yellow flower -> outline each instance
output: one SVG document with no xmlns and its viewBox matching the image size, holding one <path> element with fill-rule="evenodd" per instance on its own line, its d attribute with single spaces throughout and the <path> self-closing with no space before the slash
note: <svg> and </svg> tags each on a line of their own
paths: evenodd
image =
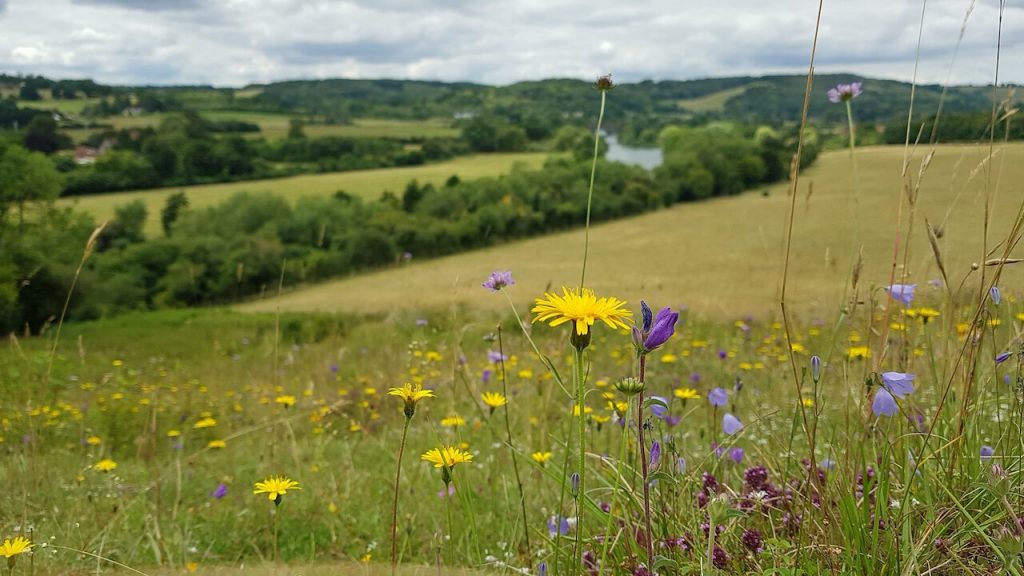
<svg viewBox="0 0 1024 576">
<path fill-rule="evenodd" d="M 531 456 L 533 460 L 539 464 L 543 465 L 550 460 L 552 456 L 552 452 L 547 451 L 545 452 L 534 452 Z"/>
<path fill-rule="evenodd" d="M 793 353 L 806 353 L 807 351 L 805 347 L 800 343 L 792 343 L 791 345 L 791 349 Z"/>
<path fill-rule="evenodd" d="M 928 323 L 930 319 L 940 316 L 940 312 L 934 309 L 928 308 L 920 308 L 917 312 L 923 323 Z"/>
<path fill-rule="evenodd" d="M 89 445 L 94 446 L 100 445 L 102 443 L 102 439 L 100 437 L 96 436 L 91 436 L 86 439 L 86 443 Z"/>
<path fill-rule="evenodd" d="M 93 467 L 95 469 L 102 472 L 108 472 L 112 471 L 118 467 L 117 463 L 110 459 L 103 459 L 95 464 Z"/>
<path fill-rule="evenodd" d="M 987 323 L 989 326 L 996 327 L 1001 325 L 1001 320 L 997 318 L 990 318 Z"/>
<path fill-rule="evenodd" d="M 195 429 L 199 429 L 208 428 L 216 426 L 217 422 L 214 418 L 210 417 L 204 417 L 195 423 L 193 427 Z"/>
<path fill-rule="evenodd" d="M 457 427 L 465 424 L 465 420 L 461 417 L 457 415 L 451 415 L 442 419 L 440 424 L 444 427 Z"/>
<path fill-rule="evenodd" d="M 624 322 L 633 316 L 624 307 L 626 303 L 613 297 L 597 298 L 594 292 L 589 289 L 578 290 L 563 287 L 561 296 L 553 293 L 545 293 L 545 298 L 537 298 L 531 312 L 537 314 L 533 321 L 547 322 L 553 327 L 572 321 L 575 326 L 575 333 L 580 336 L 587 335 L 592 325 L 599 319 L 613 329 L 619 328 L 628 330 L 630 326 Z"/>
<path fill-rule="evenodd" d="M 811 398 L 803 398 L 801 401 L 803 406 L 806 407 L 813 407 L 814 403 L 813 399 Z"/>
<path fill-rule="evenodd" d="M 451 468 L 457 464 L 472 462 L 473 455 L 459 448 L 452 446 L 437 448 L 429 450 L 421 455 L 421 459 L 434 464 L 434 468 Z"/>
<path fill-rule="evenodd" d="M 286 407 L 292 407 L 296 402 L 296 398 L 292 395 L 280 395 L 275 398 L 275 403 L 282 405 Z"/>
<path fill-rule="evenodd" d="M 299 483 L 283 476 L 281 477 L 269 477 L 263 481 L 255 483 L 254 495 L 265 493 L 268 495 L 268 499 L 274 502 L 279 505 L 281 497 L 286 494 L 288 490 L 301 490 Z"/>
<path fill-rule="evenodd" d="M 492 412 L 497 408 L 507 404 L 507 399 L 502 394 L 494 392 L 485 392 L 481 394 L 482 401 L 490 407 Z"/>
<path fill-rule="evenodd" d="M 600 425 L 608 422 L 611 418 L 610 416 L 598 415 L 595 414 L 591 416 L 594 422 Z"/>
<path fill-rule="evenodd" d="M 33 545 L 29 539 L 19 536 L 12 539 L 4 539 L 3 543 L 0 547 L 0 556 L 7 558 L 12 562 L 12 558 L 25 552 L 30 551 Z"/>
<path fill-rule="evenodd" d="M 169 430 L 166 434 L 167 437 L 172 438 L 178 437 L 182 434 L 179 430 L 173 429 Z"/>
<path fill-rule="evenodd" d="M 848 358 L 850 359 L 863 358 L 869 358 L 871 355 L 870 349 L 866 346 L 857 346 L 853 347 L 849 347 L 847 350 Z"/>
<path fill-rule="evenodd" d="M 213 440 L 208 443 L 207 447 L 210 449 L 221 449 L 226 448 L 226 442 L 223 440 Z"/>
<path fill-rule="evenodd" d="M 684 400 L 693 399 L 699 399 L 700 397 L 699 393 L 695 389 L 689 388 L 679 388 L 674 391 L 674 397 Z"/>
<path fill-rule="evenodd" d="M 1016 319 L 1022 321 L 1024 321 L 1024 312 L 1023 312 L 1016 314 Z"/>
<path fill-rule="evenodd" d="M 960 322 L 956 324 L 956 330 L 959 336 L 965 336 L 970 330 L 972 326 L 968 323 L 964 322 Z"/>
<path fill-rule="evenodd" d="M 404 411 L 407 418 L 411 418 L 415 412 L 416 403 L 425 398 L 435 397 L 433 391 L 429 390 L 423 390 L 419 383 L 415 384 L 406 383 L 401 387 L 396 387 L 390 388 L 386 394 L 399 397 L 405 402 Z"/>
<path fill-rule="evenodd" d="M 579 416 L 580 414 L 580 410 L 578 405 L 574 405 L 573 408 L 573 415 L 575 416 Z M 589 414 L 593 412 L 592 408 L 588 406 L 584 406 L 583 411 L 584 409 L 584 414 Z"/>
</svg>

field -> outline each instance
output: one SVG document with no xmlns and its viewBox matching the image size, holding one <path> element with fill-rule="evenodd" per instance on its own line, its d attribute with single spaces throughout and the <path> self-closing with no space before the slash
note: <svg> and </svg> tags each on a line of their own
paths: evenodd
<svg viewBox="0 0 1024 576">
<path fill-rule="evenodd" d="M 720 112 L 724 110 L 726 102 L 732 98 L 745 93 L 749 88 L 759 85 L 755 82 L 750 84 L 716 92 L 697 98 L 685 99 L 678 101 L 678 106 L 688 111 L 697 113 L 710 112 Z"/>
<path fill-rule="evenodd" d="M 789 201 L 786 183 L 760 191 L 694 204 L 682 204 L 659 212 L 594 227 L 590 252 L 603 263 L 588 281 L 600 292 L 614 293 L 634 303 L 641 297 L 674 305 L 685 305 L 702 316 L 731 320 L 747 315 L 777 314 L 786 217 Z M 828 152 L 801 179 L 793 241 L 791 289 L 796 305 L 805 319 L 830 317 L 841 304 L 858 249 L 863 245 L 864 265 L 861 286 L 881 286 L 889 284 L 903 153 L 902 147 L 872 147 L 857 151 L 857 174 L 853 175 L 848 152 Z M 322 284 L 239 308 L 252 311 L 384 311 L 408 307 L 428 309 L 460 304 L 492 309 L 503 304 L 478 288 L 479 280 L 495 268 L 513 270 L 523 294 L 540 294 L 546 287 L 572 283 L 579 271 L 564 264 L 580 258 L 584 233 L 577 230 Z M 951 282 L 973 281 L 970 264 L 983 260 L 979 226 L 984 212 L 984 160 L 988 152 L 985 146 L 940 146 L 921 179 L 907 272 L 925 283 L 940 276 L 923 226 L 926 218 L 945 232 L 941 241 Z M 990 249 L 1005 236 L 1021 202 L 1014 184 L 1024 178 L 1024 144 L 1001 147 L 995 159 Z M 1024 285 L 1024 270 L 1008 268 L 1004 275 L 1009 285 Z M 921 162 L 915 160 L 909 172 L 916 176 Z"/>
<path fill-rule="evenodd" d="M 9 497 L 0 514 L 6 532 L 29 535 L 38 548 L 28 561 L 15 557 L 16 574 L 104 571 L 114 562 L 152 573 L 310 572 L 387 574 L 393 541 L 402 574 L 496 572 L 568 574 L 582 564 L 587 573 L 648 574 L 647 565 L 665 574 L 903 574 L 1020 573 L 1024 391 L 1022 271 L 1006 265 L 997 293 L 974 289 L 983 272 L 987 289 L 994 269 L 970 270 L 985 257 L 981 239 L 986 199 L 990 200 L 989 247 L 993 255 L 1019 213 L 1024 145 L 999 146 L 991 164 L 984 146 L 941 146 L 925 169 L 913 161 L 915 203 L 899 205 L 902 147 L 827 153 L 803 177 L 797 194 L 788 300 L 796 311 L 792 326 L 780 321 L 778 304 L 788 205 L 785 185 L 592 227 L 587 283 L 600 295 L 624 298 L 641 332 L 639 353 L 628 332 L 597 321 L 583 339 L 570 324 L 522 323 L 545 288 L 578 283 L 583 244 L 580 230 L 334 282 L 238 308 L 144 312 L 65 326 L 59 341 L 53 328 L 36 338 L 11 337 L 0 351 L 0 449 L 7 459 L 0 480 Z M 901 241 L 896 279 L 917 284 L 916 295 L 896 289 L 887 297 L 896 230 L 909 233 L 909 246 Z M 949 282 L 944 284 L 923 231 L 923 219 L 941 227 L 940 249 Z M 493 270 L 511 270 L 516 283 L 488 291 L 479 285 Z M 645 327 L 638 299 L 671 309 Z M 297 481 L 268 496 L 255 484 L 278 476 Z M 580 304 L 600 319 L 630 321 L 614 308 Z M 846 288 L 861 246 L 864 262 L 855 294 Z M 329 193 L 338 187 L 290 184 L 295 193 Z M 380 173 L 397 189 L 406 176 Z M 579 312 L 567 304 L 557 314 L 573 319 Z M 222 190 L 192 196 L 213 203 Z"/>
<path fill-rule="evenodd" d="M 422 183 L 442 184 L 453 175 L 458 175 L 462 180 L 498 176 L 518 167 L 529 169 L 541 167 L 547 155 L 539 153 L 505 153 L 467 156 L 444 162 L 422 166 L 295 176 L 284 178 L 137 191 L 64 198 L 58 202 L 63 205 L 74 206 L 90 214 L 100 221 L 111 218 L 117 206 L 139 199 L 145 202 L 148 210 L 147 235 L 160 232 L 159 215 L 167 197 L 179 191 L 185 191 L 192 208 L 197 209 L 214 205 L 241 191 L 278 193 L 292 199 L 304 196 L 324 196 L 343 190 L 347 193 L 370 199 L 379 197 L 386 189 L 400 194 L 407 183 L 414 179 Z"/>
</svg>

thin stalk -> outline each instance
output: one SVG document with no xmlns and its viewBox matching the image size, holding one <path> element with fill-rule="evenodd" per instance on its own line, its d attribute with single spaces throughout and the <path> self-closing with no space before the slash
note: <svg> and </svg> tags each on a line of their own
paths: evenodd
<svg viewBox="0 0 1024 576">
<path fill-rule="evenodd" d="M 652 569 L 654 557 L 653 540 L 654 536 L 652 528 L 650 506 L 650 489 L 648 479 L 649 471 L 644 434 L 644 425 L 643 418 L 644 412 L 643 405 L 644 393 L 642 388 L 639 394 L 639 402 L 637 419 L 638 429 L 638 440 L 640 452 L 641 470 L 643 487 L 644 509 L 645 527 L 647 532 L 646 545 L 648 560 L 648 570 Z M 645 382 L 646 354 L 639 354 L 639 380 L 642 386 Z"/>
<path fill-rule="evenodd" d="M 396 575 L 397 567 L 397 513 L 399 494 L 399 488 L 402 460 L 407 437 L 407 433 L 412 419 L 407 417 L 404 424 L 400 446 L 397 460 L 394 490 L 393 511 L 391 529 L 392 547 L 391 554 L 392 576 Z"/>
<path fill-rule="evenodd" d="M 606 90 L 600 90 L 601 94 L 601 99 L 599 115 L 595 131 L 594 151 L 590 176 L 589 181 L 587 205 L 585 225 L 585 241 L 580 286 L 581 292 L 585 284 L 586 269 L 589 251 L 589 236 L 591 216 L 591 209 L 593 192 L 596 174 L 596 166 L 599 155 L 600 147 L 600 133 L 605 109 L 606 99 Z"/>
<path fill-rule="evenodd" d="M 619 451 L 615 469 L 615 486 L 613 492 L 604 534 L 604 538 L 600 560 L 598 567 L 599 575 L 603 572 L 611 539 L 609 538 L 618 501 L 619 493 L 621 485 L 622 472 L 618 469 L 624 461 L 625 448 L 627 443 L 628 427 L 626 424 L 628 421 L 629 409 L 627 406 L 627 410 L 623 420 L 622 433 L 620 440 Z"/>
<path fill-rule="evenodd" d="M 512 458 L 514 472 L 519 492 L 525 542 L 527 550 L 527 563 L 532 572 L 532 550 L 530 542 L 529 531 L 525 501 L 525 493 L 518 466 L 516 451 L 514 447 L 511 429 L 508 405 L 506 404 L 504 411 L 504 419 L 507 442 Z M 502 335 L 502 327 L 500 322 L 497 326 L 497 333 L 501 371 L 502 393 L 507 402 L 508 397 Z"/>
<path fill-rule="evenodd" d="M 579 412 L 578 419 L 579 445 L 579 472 L 580 479 L 577 499 L 586 499 L 585 480 L 585 411 L 584 407 L 585 391 L 585 375 L 583 362 L 584 358 L 583 348 L 574 347 L 575 363 L 574 370 L 576 382 L 576 406 Z M 574 572 L 581 568 L 581 564 L 579 554 L 582 554 L 582 536 L 584 524 L 584 512 L 585 506 L 578 506 L 576 529 L 576 548 L 578 552 L 577 557 L 573 560 Z"/>
</svg>

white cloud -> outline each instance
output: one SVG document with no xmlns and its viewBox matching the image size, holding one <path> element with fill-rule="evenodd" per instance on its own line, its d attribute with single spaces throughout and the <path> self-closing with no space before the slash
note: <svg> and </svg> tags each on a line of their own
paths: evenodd
<svg viewBox="0 0 1024 576">
<path fill-rule="evenodd" d="M 589 78 L 610 71 L 620 81 L 805 72 L 818 4 L 810 0 L 733 0 L 716 4 L 691 0 L 656 0 L 633 4 L 603 0 L 347 0 L 0 0 L 0 70 L 64 77 L 90 77 L 109 83 L 206 83 L 232 85 L 307 77 L 395 77 L 504 83 L 549 77 Z M 851 72 L 907 80 L 913 75 L 922 2 L 861 1 L 825 3 L 817 64 L 818 72 Z M 941 82 L 946 78 L 961 24 L 973 0 L 930 0 L 924 21 L 918 77 L 923 82 Z M 959 83 L 987 83 L 993 78 L 998 3 L 994 0 L 976 0 L 951 77 Z M 1004 14 L 1001 80 L 1024 83 L 1024 9 L 1009 6 Z"/>
</svg>

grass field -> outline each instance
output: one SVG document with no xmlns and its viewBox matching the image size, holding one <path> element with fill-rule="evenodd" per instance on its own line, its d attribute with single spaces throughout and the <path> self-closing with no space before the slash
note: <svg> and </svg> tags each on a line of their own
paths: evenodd
<svg viewBox="0 0 1024 576">
<path fill-rule="evenodd" d="M 786 183 L 761 190 L 695 204 L 682 204 L 659 212 L 596 226 L 591 233 L 591 254 L 605 264 L 592 272 L 587 283 L 635 302 L 639 297 L 690 307 L 695 313 L 721 318 L 777 312 L 782 264 L 785 216 L 789 203 Z M 848 152 L 826 152 L 802 178 L 798 199 L 791 268 L 791 292 L 800 311 L 815 318 L 832 314 L 841 301 L 858 246 L 864 245 L 863 286 L 889 284 L 903 147 L 876 147 L 857 151 L 857 176 L 853 176 Z M 494 269 L 513 270 L 517 279 L 516 293 L 535 296 L 548 287 L 576 283 L 580 271 L 572 264 L 582 252 L 583 232 L 573 231 L 335 281 L 286 294 L 281 298 L 243 305 L 244 310 L 341 311 L 444 307 L 456 302 L 491 308 L 503 304 L 478 287 L 481 279 Z M 972 263 L 982 260 L 979 224 L 982 220 L 984 170 L 976 170 L 987 154 L 986 146 L 942 146 L 924 174 L 916 210 L 908 272 L 923 282 L 940 277 L 924 231 L 924 218 L 946 231 L 941 241 L 951 282 L 960 282 Z M 1000 147 L 992 172 L 999 186 L 993 188 L 991 247 L 1005 234 L 1021 201 L 1014 184 L 1024 177 L 1024 145 Z M 1024 270 L 1010 266 L 1005 273 L 1008 281 L 1024 284 Z M 916 176 L 920 162 L 914 162 L 910 172 Z"/>
<path fill-rule="evenodd" d="M 504 153 L 467 156 L 444 162 L 422 166 L 294 176 L 285 178 L 148 190 L 64 198 L 58 202 L 62 205 L 76 206 L 101 221 L 112 217 L 117 206 L 139 199 L 143 200 L 148 207 L 147 234 L 155 234 L 160 232 L 159 215 L 167 196 L 184 190 L 193 209 L 211 206 L 240 191 L 279 193 L 291 199 L 307 196 L 325 196 L 340 190 L 369 199 L 375 198 L 387 190 L 400 193 L 409 181 L 415 179 L 422 183 L 442 184 L 454 174 L 465 180 L 502 175 L 520 166 L 526 169 L 539 168 L 548 155 L 540 153 Z"/>
<path fill-rule="evenodd" d="M 732 98 L 740 95 L 744 93 L 750 88 L 759 85 L 755 82 L 746 85 L 719 91 L 698 98 L 684 99 L 678 101 L 678 106 L 688 111 L 697 113 L 712 112 L 720 112 L 724 111 L 726 102 Z"/>
</svg>

